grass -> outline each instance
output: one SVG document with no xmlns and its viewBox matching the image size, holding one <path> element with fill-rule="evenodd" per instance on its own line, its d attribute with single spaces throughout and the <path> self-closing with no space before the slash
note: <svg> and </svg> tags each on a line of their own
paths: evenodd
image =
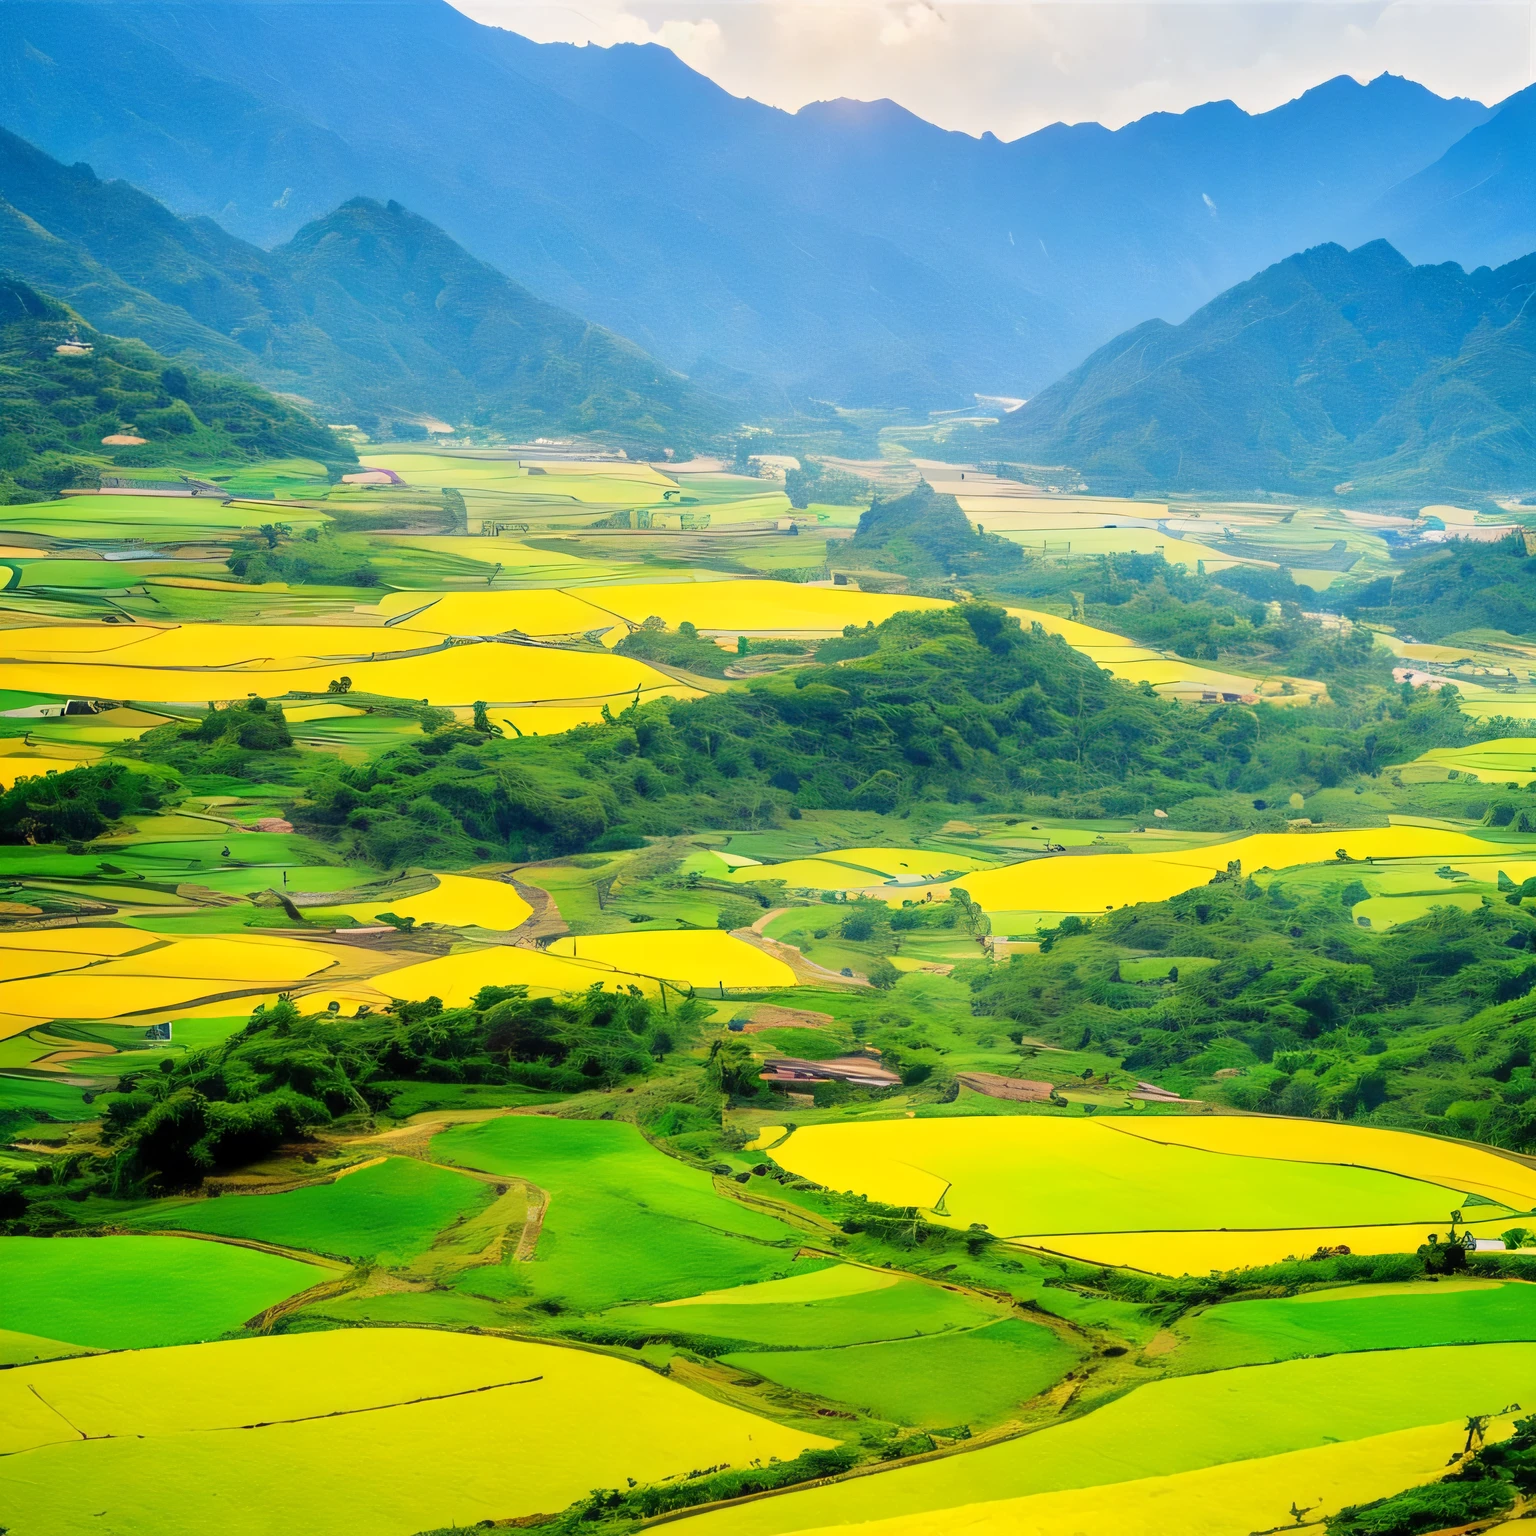
<svg viewBox="0 0 1536 1536">
<path fill-rule="evenodd" d="M 289 1258 L 225 1244 L 170 1237 L 112 1236 L 86 1239 L 0 1237 L 0 1284 L 6 1328 L 105 1349 L 141 1349 L 218 1338 L 280 1301 L 325 1279 L 329 1272 Z"/>
<path fill-rule="evenodd" d="M 410 1159 L 393 1158 L 330 1182 L 272 1195 L 232 1195 L 175 1206 L 158 1205 L 138 1219 L 157 1228 L 175 1228 L 256 1240 L 349 1260 L 370 1259 L 395 1265 L 426 1250 L 442 1229 L 481 1210 L 493 1197 L 492 1185 Z"/>
<path fill-rule="evenodd" d="M 773 1153 L 778 1164 L 835 1190 L 853 1191 L 892 1205 L 936 1209 L 956 1226 L 981 1221 L 1000 1237 L 1093 1232 L 1305 1227 L 1444 1220 L 1459 1198 L 1442 1186 L 1362 1167 L 1282 1161 L 1273 1157 L 1233 1157 L 1123 1134 L 1114 1121 L 1015 1116 L 942 1118 L 803 1126 Z"/>
<path fill-rule="evenodd" d="M 695 1517 L 681 1528 L 690 1536 L 770 1536 L 1059 1491 L 1126 1483 L 1266 1457 L 1446 1422 L 1466 1414 L 1496 1412 L 1528 1395 L 1536 1344 L 1491 1344 L 1326 1357 L 1149 1383 L 1075 1420 L 974 1452 Z"/>
<path fill-rule="evenodd" d="M 1184 1339 L 1173 1359 L 1180 1370 L 1202 1371 L 1354 1351 L 1414 1348 L 1435 1345 L 1509 1342 L 1536 1339 L 1536 1286 L 1514 1283 L 1442 1281 L 1434 1284 L 1364 1286 L 1342 1291 L 1321 1291 L 1288 1298 L 1234 1303 L 1201 1311 L 1178 1327 Z"/>
<path fill-rule="evenodd" d="M 593 1487 L 658 1481 L 699 1467 L 792 1457 L 821 1440 L 697 1395 L 639 1366 L 576 1350 L 424 1329 L 339 1329 L 135 1355 L 106 1355 L 0 1372 L 0 1418 L 9 1455 L 0 1460 L 0 1503 L 13 1536 L 70 1536 L 107 1529 L 170 1536 L 269 1536 L 273 1530 L 325 1531 L 328 1536 L 369 1536 L 558 1511 Z"/>
<path fill-rule="evenodd" d="M 940 1511 L 889 1521 L 882 1526 L 883 1536 L 949 1536 L 959 1515 L 969 1536 L 1010 1536 L 1025 1530 L 1032 1536 L 1082 1536 L 1083 1531 L 1112 1532 L 1120 1536 L 1240 1536 L 1296 1528 L 1294 1509 L 1303 1508 L 1314 1523 L 1317 1517 L 1438 1479 L 1464 1439 L 1463 1426 L 1455 1422 L 1173 1475 L 1003 1501 L 972 1511 Z"/>
<path fill-rule="evenodd" d="M 616 1309 L 607 1318 L 633 1327 L 734 1339 L 825 1354 L 829 1347 L 952 1334 L 997 1320 L 999 1309 L 953 1291 L 888 1274 L 836 1266 L 822 1271 L 659 1306 Z M 849 1294 L 815 1294 L 833 1283 L 861 1283 L 862 1289 Z M 779 1380 L 773 1369 L 750 1368 Z"/>
<path fill-rule="evenodd" d="M 1081 1359 L 1083 1354 L 1042 1325 L 1007 1318 L 978 1329 L 928 1338 L 830 1348 L 764 1353 L 745 1352 L 723 1357 L 727 1363 L 798 1391 L 857 1406 L 883 1419 L 935 1428 L 984 1424 L 1008 1418 L 1016 1406 L 1045 1390 Z"/>
<path fill-rule="evenodd" d="M 661 1301 L 789 1274 L 799 1240 L 792 1228 L 716 1194 L 710 1177 L 651 1148 L 633 1125 L 612 1121 L 576 1121 L 527 1116 L 511 1116 L 455 1128 L 433 1138 L 433 1155 L 461 1165 L 528 1179 L 551 1195 L 535 1262 L 476 1271 L 460 1285 L 493 1299 L 526 1292 L 583 1310 L 597 1310 L 628 1301 Z"/>
</svg>

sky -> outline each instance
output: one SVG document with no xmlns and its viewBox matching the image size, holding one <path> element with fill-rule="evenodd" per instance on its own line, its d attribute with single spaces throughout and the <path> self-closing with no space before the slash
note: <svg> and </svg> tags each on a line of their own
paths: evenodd
<svg viewBox="0 0 1536 1536">
<path fill-rule="evenodd" d="M 658 42 L 731 92 L 792 110 L 817 99 L 888 97 L 944 128 L 1011 139 L 1057 121 L 1099 121 L 1113 128 L 1153 111 L 1181 111 L 1205 101 L 1229 98 L 1251 112 L 1275 107 L 1324 79 L 1347 73 L 1365 81 L 1386 70 L 1419 81 L 1439 93 L 1495 102 L 1536 79 L 1536 0 L 1446 0 L 1433 4 L 1315 0 L 1191 0 L 1177 4 L 1125 4 L 1110 0 L 996 3 L 979 0 L 604 0 L 452 0 L 465 14 L 543 42 Z"/>
</svg>

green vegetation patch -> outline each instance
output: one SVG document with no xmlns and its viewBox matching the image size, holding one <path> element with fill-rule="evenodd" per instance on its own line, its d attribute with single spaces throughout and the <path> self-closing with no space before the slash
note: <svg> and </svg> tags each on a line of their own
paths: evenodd
<svg viewBox="0 0 1536 1536">
<path fill-rule="evenodd" d="M 654 1150 L 631 1124 L 608 1121 L 570 1121 L 531 1116 L 509 1116 L 449 1130 L 433 1139 L 433 1155 L 469 1167 L 527 1178 L 551 1196 L 534 1262 L 474 1271 L 460 1285 L 492 1298 L 526 1291 L 588 1311 L 627 1301 L 660 1301 L 788 1274 L 800 1239 L 786 1224 L 716 1194 L 710 1176 Z"/>
<path fill-rule="evenodd" d="M 852 1294 L 838 1294 L 779 1302 L 744 1303 L 731 1300 L 730 1292 L 715 1301 L 620 1309 L 608 1317 L 644 1329 L 704 1335 L 827 1352 L 817 1346 L 835 1346 L 908 1339 L 975 1328 L 998 1315 L 998 1309 L 949 1290 L 888 1274 L 885 1284 Z M 794 1286 L 819 1274 L 744 1289 L 770 1292 L 780 1285 Z M 842 1267 L 820 1273 L 837 1277 Z"/>
<path fill-rule="evenodd" d="M 1327 1357 L 1149 1383 L 1076 1420 L 965 1454 L 697 1517 L 685 1528 L 690 1536 L 764 1536 L 919 1513 L 967 1504 L 1164 1475 L 1494 1412 L 1527 1394 L 1536 1364 L 1536 1344 L 1494 1344 Z M 797 1361 L 804 1356 L 753 1356 L 753 1369 Z M 878 1346 L 846 1353 L 870 1357 Z"/>
<path fill-rule="evenodd" d="M 1049 1387 L 1082 1358 L 1082 1353 L 1044 1326 L 1008 1318 L 971 1331 L 931 1338 L 788 1352 L 734 1354 L 724 1357 L 726 1362 L 802 1392 L 864 1408 L 884 1419 L 934 1427 L 986 1423 L 1007 1417 L 1014 1408 Z"/>
<path fill-rule="evenodd" d="M 293 1259 L 227 1244 L 168 1237 L 111 1236 L 98 1238 L 0 1238 L 0 1287 L 7 1328 L 48 1338 L 108 1349 L 153 1347 L 206 1341 L 236 1330 L 262 1311 L 326 1278 L 327 1271 Z"/>
<path fill-rule="evenodd" d="M 399 1263 L 425 1250 L 444 1227 L 485 1207 L 493 1197 L 493 1185 L 404 1157 L 393 1159 L 326 1183 L 272 1195 L 229 1195 L 168 1207 L 158 1206 L 138 1218 L 140 1224 L 186 1229 L 267 1242 L 353 1260 L 368 1258 L 387 1264 Z"/>
<path fill-rule="evenodd" d="M 1536 1340 L 1536 1284 L 1443 1281 L 1433 1284 L 1366 1286 L 1340 1292 L 1315 1292 L 1297 1297 L 1234 1303 L 1202 1311 L 1181 1328 L 1188 1338 L 1174 1358 L 1181 1370 L 1200 1371 L 1356 1351 L 1412 1348 L 1439 1345 Z"/>
</svg>

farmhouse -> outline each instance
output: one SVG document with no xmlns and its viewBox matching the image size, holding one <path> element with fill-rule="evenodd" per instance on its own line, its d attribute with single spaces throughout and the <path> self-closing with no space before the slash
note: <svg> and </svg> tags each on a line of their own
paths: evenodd
<svg viewBox="0 0 1536 1536">
<path fill-rule="evenodd" d="M 758 1075 L 762 1081 L 780 1089 L 802 1088 L 820 1083 L 841 1082 L 856 1087 L 886 1088 L 900 1085 L 900 1076 L 865 1056 L 852 1056 L 822 1061 L 812 1061 L 795 1058 L 771 1058 L 766 1061 L 764 1071 Z"/>
</svg>

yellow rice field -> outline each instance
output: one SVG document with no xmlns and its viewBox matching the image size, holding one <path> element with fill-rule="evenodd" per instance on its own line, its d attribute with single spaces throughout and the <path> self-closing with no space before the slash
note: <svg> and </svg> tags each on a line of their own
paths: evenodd
<svg viewBox="0 0 1536 1536">
<path fill-rule="evenodd" d="M 1230 1155 L 1370 1167 L 1439 1184 L 1453 1185 L 1518 1209 L 1536 1205 L 1536 1168 L 1482 1146 L 1388 1129 L 1369 1128 L 1336 1122 L 1256 1116 L 1159 1118 L 1117 1121 L 1117 1128 L 1143 1139 Z"/>
<path fill-rule="evenodd" d="M 1488 783 L 1516 783 L 1524 786 L 1536 779 L 1536 738 L 1515 737 L 1495 739 L 1460 748 L 1443 747 L 1430 750 L 1404 767 L 1433 766 L 1457 771 L 1464 776 Z"/>
<path fill-rule="evenodd" d="M 376 661 L 334 655 L 319 665 L 292 656 L 204 670 L 192 665 L 141 665 L 129 660 L 22 660 L 7 668 L 7 684 L 17 690 L 90 697 L 123 697 L 169 703 L 200 704 L 213 700 L 242 699 L 252 692 L 275 698 L 291 693 L 325 693 L 331 680 L 345 672 L 354 691 L 422 701 L 439 706 L 466 706 L 478 700 L 503 704 L 627 700 L 639 689 L 642 695 L 697 696 L 641 661 L 610 654 L 483 643 Z M 330 632 L 345 635 L 381 633 L 337 628 Z"/>
<path fill-rule="evenodd" d="M 604 587 L 582 590 L 584 599 L 635 626 L 654 614 L 672 628 L 685 620 L 706 631 L 770 635 L 839 632 L 847 624 L 881 623 L 898 612 L 949 607 L 949 602 L 938 599 L 865 593 L 847 588 L 807 586 L 803 584 L 754 579 Z"/>
<path fill-rule="evenodd" d="M 0 952 L 11 947 L 104 957 L 122 955 L 145 948 L 155 942 L 151 936 L 137 930 L 124 927 L 70 927 L 0 935 Z"/>
<path fill-rule="evenodd" d="M 392 899 L 381 897 L 371 901 L 322 910 L 346 914 L 363 923 L 371 923 L 385 910 L 401 917 L 414 918 L 417 923 L 436 923 L 454 926 L 474 926 L 501 931 L 514 930 L 530 916 L 533 910 L 509 882 L 439 873 L 435 889 L 416 895 Z"/>
<path fill-rule="evenodd" d="M 373 978 L 370 984 L 385 996 L 417 1001 L 435 995 L 449 1008 L 467 1006 L 481 988 L 488 986 L 526 985 L 535 996 L 584 991 L 595 984 L 611 990 L 634 984 L 649 992 L 655 991 L 655 979 L 534 949 L 506 945 L 470 950 L 409 966 Z"/>
<path fill-rule="evenodd" d="M 1370 1225 L 1286 1227 L 1266 1230 L 1064 1233 L 1027 1241 L 1030 1245 L 1080 1261 L 1173 1276 L 1194 1275 L 1274 1264 L 1293 1258 L 1306 1258 L 1320 1249 L 1347 1248 L 1352 1255 L 1410 1254 L 1426 1241 L 1431 1230 L 1443 1237 L 1449 1229 L 1450 1202 L 1441 1213 L 1424 1221 Z M 1496 1239 L 1513 1225 L 1529 1225 L 1506 1213 L 1465 1224 L 1475 1238 Z"/>
<path fill-rule="evenodd" d="M 1333 860 L 1341 847 L 1354 860 L 1417 857 L 1459 858 L 1471 855 L 1490 855 L 1490 843 L 1462 832 L 1415 826 L 1393 826 L 1386 828 L 1253 835 L 1227 842 L 1173 852 L 1063 856 L 1028 861 L 968 877 L 965 889 L 987 911 L 1091 912 L 1115 906 L 1165 900 L 1201 885 L 1236 859 L 1245 875 L 1265 869 L 1277 870 Z"/>
<path fill-rule="evenodd" d="M 781 880 L 791 889 L 833 890 L 860 889 L 882 885 L 893 879 L 921 877 L 937 878 L 991 868 L 987 863 L 964 855 L 911 849 L 854 848 L 768 865 L 742 865 L 724 877 L 736 883 L 749 883 L 755 880 Z"/>
<path fill-rule="evenodd" d="M 787 964 L 753 945 L 716 929 L 580 936 L 559 939 L 549 946 L 549 954 L 579 959 L 676 983 L 702 988 L 771 989 L 796 985 L 795 974 Z"/>
<path fill-rule="evenodd" d="M 1272 1262 L 1327 1246 L 1368 1253 L 1412 1251 L 1473 1193 L 1496 1205 L 1473 1208 L 1494 1236 L 1536 1201 L 1536 1174 L 1493 1153 L 1436 1138 L 1308 1121 L 1231 1117 L 1179 1120 L 1148 1116 L 1073 1120 L 1051 1117 L 976 1117 L 803 1126 L 773 1149 L 778 1164 L 818 1183 L 897 1206 L 916 1206 L 958 1226 L 981 1222 L 998 1236 L 1092 1261 L 1181 1275 Z"/>
<path fill-rule="evenodd" d="M 1165 1476 L 970 1505 L 861 1523 L 860 1536 L 1174 1536 L 1248 1536 L 1254 1532 L 1294 1528 L 1293 1507 L 1304 1508 L 1311 1520 L 1439 1478 L 1465 1441 L 1465 1425 L 1455 1421 Z M 850 1528 L 844 1525 L 807 1531 L 804 1536 L 827 1536 Z M 1509 1431 L 1505 1420 L 1488 1437 L 1500 1438 Z"/>
<path fill-rule="evenodd" d="M 573 593 L 551 589 L 452 593 L 444 596 L 405 592 L 392 594 L 379 603 L 377 611 L 391 619 L 391 633 L 417 630 L 450 635 L 497 635 L 514 631 L 533 636 L 574 635 L 596 630 L 618 630 L 609 638 L 616 641 L 628 630 L 614 615 Z"/>
<path fill-rule="evenodd" d="M 326 972 L 350 967 L 377 968 L 376 956 L 341 945 L 312 944 L 275 935 L 250 934 L 180 939 L 156 944 L 143 933 L 125 929 L 119 954 L 99 959 L 88 949 L 55 951 L 60 964 L 47 973 L 39 970 L 0 981 L 0 1039 L 20 1032 L 43 1019 L 109 1019 L 163 1010 L 185 1010 L 204 1002 L 215 1005 L 214 1017 L 247 1011 L 259 999 L 244 994 L 290 989 Z M 44 933 L 14 936 L 28 940 L 44 938 Z M 82 937 L 114 930 L 80 930 Z M 0 954 L 26 952 L 7 945 Z M 228 994 L 239 1000 L 215 1003 Z"/>
<path fill-rule="evenodd" d="M 826 1441 L 718 1403 L 638 1366 L 586 1351 L 448 1332 L 405 1329 L 350 1329 L 92 1356 L 0 1372 L 0 1501 L 13 1536 L 67 1536 L 106 1529 L 169 1536 L 261 1536 L 279 1528 L 361 1536 L 556 1512 L 593 1487 L 657 1481 L 703 1467 L 788 1457 Z"/>
</svg>

